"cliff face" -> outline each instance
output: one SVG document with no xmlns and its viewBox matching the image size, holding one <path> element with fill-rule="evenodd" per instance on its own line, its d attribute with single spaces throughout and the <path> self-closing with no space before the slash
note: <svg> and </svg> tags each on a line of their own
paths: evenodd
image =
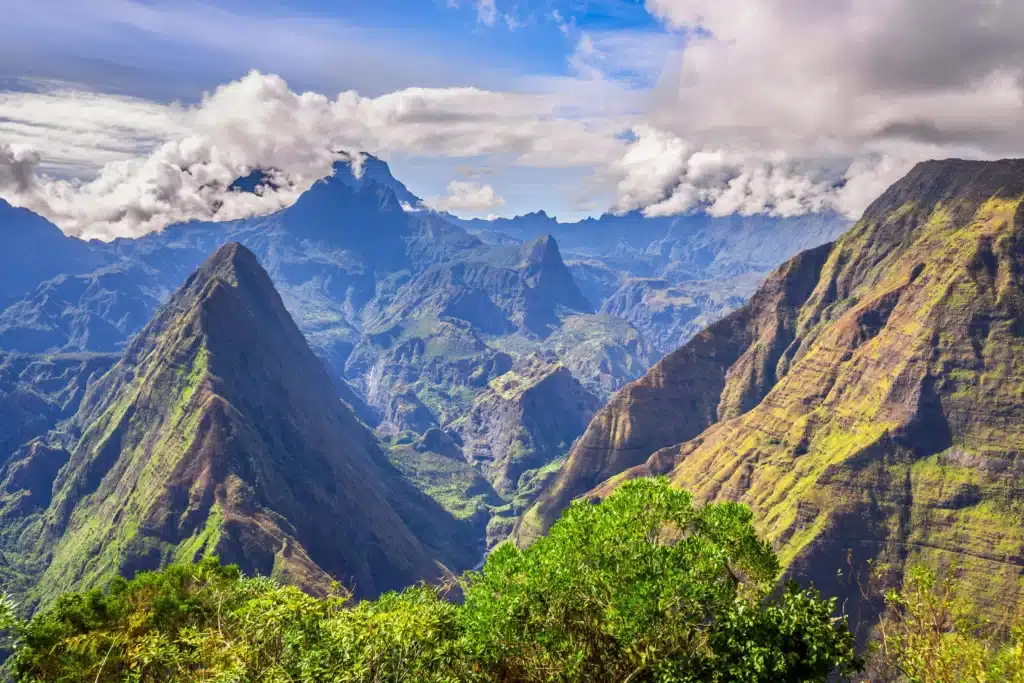
<svg viewBox="0 0 1024 683">
<path fill-rule="evenodd" d="M 922 163 L 872 205 L 861 221 L 829 249 L 806 253 L 775 273 L 746 308 L 717 324 L 621 393 L 597 416 L 546 500 L 562 505 L 596 480 L 605 480 L 590 493 L 602 496 L 627 477 L 667 474 L 701 501 L 734 499 L 752 506 L 762 532 L 773 541 L 791 572 L 826 590 L 851 598 L 850 607 L 858 611 L 856 582 L 870 561 L 888 570 L 887 580 L 896 585 L 911 562 L 958 570 L 980 606 L 994 612 L 1023 603 L 1024 593 L 1024 457 L 1022 382 L 1024 378 L 1024 161 L 946 162 Z M 804 302 L 758 309 L 786 272 L 806 260 L 819 263 Z M 694 364 L 672 362 L 700 349 L 703 338 L 721 353 L 717 382 L 693 382 Z M 742 327 L 756 309 L 778 322 L 779 334 L 764 336 L 765 327 L 743 339 L 723 332 Z M 541 522 L 550 518 L 551 502 L 531 512 Z M 673 426 L 649 424 L 659 415 Z M 700 418 L 713 426 L 701 431 Z M 878 606 L 866 604 L 864 617 Z"/>
<path fill-rule="evenodd" d="M 701 332 L 690 342 L 660 361 L 642 378 L 624 387 L 598 412 L 572 450 L 557 477 L 521 519 L 516 532 L 517 541 L 526 545 L 547 531 L 570 501 L 604 480 L 645 461 L 654 450 L 695 437 L 718 419 L 720 413 L 731 414 L 756 403 L 774 383 L 773 362 L 792 341 L 796 324 L 796 312 L 810 294 L 831 247 L 826 245 L 797 256 L 774 273 L 745 307 Z"/>
<path fill-rule="evenodd" d="M 552 358 L 533 356 L 520 362 L 507 373 L 491 381 L 489 387 L 475 401 L 472 409 L 459 425 L 466 459 L 480 469 L 499 493 L 508 496 L 518 488 L 521 475 L 526 471 L 541 468 L 563 455 L 584 429 L 598 407 L 600 401 L 577 381 L 566 367 Z"/>
<path fill-rule="evenodd" d="M 378 448 L 372 434 L 338 398 L 321 361 L 312 353 L 253 254 L 235 243 L 220 248 L 158 312 L 109 373 L 91 387 L 73 421 L 83 434 L 52 484 L 53 498 L 32 509 L 8 470 L 0 512 L 5 517 L 6 549 L 16 548 L 17 572 L 38 578 L 33 597 L 45 600 L 59 591 L 96 585 L 116 573 L 124 574 L 213 553 L 251 573 L 269 574 L 314 592 L 325 591 L 335 578 L 364 597 L 441 575 L 438 559 L 458 569 L 475 559 L 476 545 L 442 509 L 406 483 Z M 19 467 L 42 471 L 30 454 Z"/>
</svg>

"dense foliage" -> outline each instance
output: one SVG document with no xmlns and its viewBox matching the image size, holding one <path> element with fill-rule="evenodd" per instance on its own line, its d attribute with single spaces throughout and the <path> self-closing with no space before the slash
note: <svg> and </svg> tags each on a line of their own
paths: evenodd
<svg viewBox="0 0 1024 683">
<path fill-rule="evenodd" d="M 886 595 L 888 611 L 879 628 L 879 641 L 874 644 L 869 668 L 871 680 L 886 683 L 1024 683 L 1024 621 L 1016 624 L 990 623 L 978 619 L 976 610 L 958 589 L 954 573 L 940 580 L 933 571 L 918 566 L 911 570 L 903 591 L 890 590 Z"/>
<path fill-rule="evenodd" d="M 780 568 L 770 547 L 754 535 L 749 509 L 732 503 L 695 508 L 686 493 L 672 490 L 664 480 L 636 480 L 600 504 L 576 503 L 546 537 L 525 551 L 506 544 L 492 554 L 481 572 L 467 574 L 460 582 L 461 605 L 445 600 L 438 589 L 420 586 L 350 606 L 341 594 L 318 599 L 266 578 L 246 578 L 212 558 L 116 581 L 106 589 L 67 595 L 26 623 L 8 619 L 8 631 L 16 641 L 11 667 L 18 681 L 463 681 L 824 681 L 832 670 L 854 667 L 853 640 L 842 620 L 833 619 L 834 603 L 790 585 L 781 596 L 771 597 Z"/>
</svg>

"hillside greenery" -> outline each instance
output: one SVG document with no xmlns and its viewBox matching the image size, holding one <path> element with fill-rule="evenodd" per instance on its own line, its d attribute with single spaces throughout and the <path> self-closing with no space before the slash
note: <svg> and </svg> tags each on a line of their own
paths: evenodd
<svg viewBox="0 0 1024 683">
<path fill-rule="evenodd" d="M 962 588 L 954 571 L 941 578 L 932 569 L 916 566 L 910 570 L 904 588 L 899 591 L 891 589 L 885 595 L 887 610 L 878 627 L 878 639 L 872 644 L 867 669 L 871 680 L 886 683 L 1024 683 L 1024 619 L 1015 623 L 1006 619 L 991 621 L 982 619 Z"/>
<path fill-rule="evenodd" d="M 8 665 L 16 681 L 442 681 L 825 681 L 833 671 L 852 672 L 859 665 L 845 620 L 834 618 L 835 602 L 791 584 L 783 591 L 775 591 L 780 565 L 769 545 L 755 536 L 750 509 L 732 503 L 695 507 L 687 493 L 671 489 L 664 479 L 630 481 L 599 505 L 580 501 L 569 508 L 546 537 L 524 551 L 505 543 L 490 555 L 484 567 L 443 588 L 422 585 L 352 605 L 341 588 L 320 599 L 264 577 L 250 578 L 212 558 L 114 580 L 106 589 L 62 595 L 51 607 L 22 622 L 10 600 L 4 602 L 4 625 L 13 652 Z"/>
</svg>

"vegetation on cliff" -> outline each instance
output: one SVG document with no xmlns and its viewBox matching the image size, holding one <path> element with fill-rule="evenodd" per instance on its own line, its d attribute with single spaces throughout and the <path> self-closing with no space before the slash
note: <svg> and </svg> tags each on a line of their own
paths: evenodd
<svg viewBox="0 0 1024 683">
<path fill-rule="evenodd" d="M 463 604 L 448 603 L 432 588 L 420 586 L 352 606 L 339 594 L 317 599 L 266 578 L 243 578 L 237 570 L 208 559 L 114 581 L 107 590 L 66 595 L 25 624 L 8 615 L 5 624 L 15 643 L 12 668 L 18 681 L 392 681 L 824 681 L 833 670 L 848 671 L 860 663 L 853 656 L 853 638 L 842 621 L 832 618 L 835 603 L 792 585 L 781 595 L 772 594 L 780 566 L 769 546 L 754 535 L 749 509 L 732 504 L 694 508 L 688 495 L 654 480 L 633 482 L 599 505 L 574 504 L 546 538 L 523 552 L 508 543 L 492 554 L 481 572 L 470 572 L 462 578 Z"/>
<path fill-rule="evenodd" d="M 879 683 L 959 683 L 963 682 L 1024 683 L 1024 619 L 1016 623 L 1004 620 L 990 622 L 980 618 L 975 608 L 962 592 L 959 579 L 952 572 L 940 580 L 934 571 L 917 565 L 909 572 L 905 587 L 900 591 L 890 589 L 886 594 L 887 612 L 879 626 L 879 637 L 872 645 L 867 667 L 870 680 Z"/>
<path fill-rule="evenodd" d="M 313 353 L 254 255 L 236 243 L 221 247 L 158 312 L 110 371 L 91 385 L 66 434 L 52 436 L 71 441 L 61 463 L 51 467 L 52 449 L 32 449 L 18 468 L 7 468 L 0 493 L 2 563 L 25 580 L 4 585 L 29 602 L 47 604 L 61 591 L 89 589 L 123 575 L 215 554 L 251 573 L 259 573 L 323 594 L 335 579 L 348 583 L 359 597 L 370 597 L 445 573 L 439 562 L 457 571 L 475 564 L 482 545 L 474 532 L 412 486 L 390 464 L 372 434 L 340 399 L 322 363 Z"/>
<path fill-rule="evenodd" d="M 757 528 L 773 544 L 790 573 L 858 604 L 857 582 L 872 564 L 889 566 L 888 586 L 899 587 L 915 563 L 939 570 L 957 565 L 964 590 L 984 615 L 1024 607 L 1024 441 L 1020 438 L 1024 417 L 1024 279 L 1024 161 L 975 162 L 951 161 L 922 163 L 871 205 L 860 222 L 835 243 L 799 255 L 770 277 L 747 306 L 715 324 L 622 391 L 596 415 L 556 479 L 520 523 L 519 541 L 530 542 L 577 495 L 602 496 L 630 478 L 663 474 L 700 501 L 739 501 L 753 508 Z M 872 624 L 885 605 L 879 599 L 862 605 L 856 621 Z"/>
</svg>

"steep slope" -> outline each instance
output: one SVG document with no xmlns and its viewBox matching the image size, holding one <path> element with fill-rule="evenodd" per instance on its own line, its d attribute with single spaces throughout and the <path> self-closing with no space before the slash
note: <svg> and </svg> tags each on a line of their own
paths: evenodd
<svg viewBox="0 0 1024 683">
<path fill-rule="evenodd" d="M 1024 605 L 1024 401 L 1020 400 L 1024 362 L 1024 161 L 971 162 L 955 161 L 922 163 L 869 207 L 862 220 L 830 249 L 811 294 L 795 313 L 795 337 L 782 354 L 765 356 L 770 374 L 763 383 L 750 384 L 749 361 L 732 362 L 720 391 L 675 393 L 653 388 L 658 373 L 665 387 L 675 387 L 688 370 L 661 364 L 636 386 L 652 387 L 648 398 L 629 387 L 591 425 L 599 452 L 579 455 L 607 464 L 622 425 L 637 426 L 662 400 L 682 411 L 694 400 L 717 404 L 717 424 L 699 434 L 651 432 L 655 438 L 624 437 L 625 442 L 643 444 L 635 458 L 621 458 L 594 478 L 603 479 L 665 444 L 645 462 L 602 484 L 593 494 L 602 495 L 624 478 L 663 473 L 701 500 L 739 500 L 752 506 L 762 532 L 774 542 L 791 571 L 828 591 L 851 598 L 847 606 L 869 620 L 878 604 L 859 604 L 857 583 L 870 562 L 897 585 L 909 563 L 921 562 L 940 568 L 955 568 L 980 608 L 997 617 Z M 701 335 L 722 338 L 721 331 L 750 313 L 747 307 Z M 576 492 L 593 481 L 577 479 Z M 743 358 L 760 348 L 754 343 Z"/>
<path fill-rule="evenodd" d="M 3 247 L 0 251 L 0 309 L 12 300 L 31 291 L 41 282 L 62 274 L 74 274 L 87 272 L 101 265 L 105 260 L 104 254 L 83 241 L 67 237 L 53 224 L 28 210 L 14 207 L 0 198 L 0 243 Z"/>
<path fill-rule="evenodd" d="M 626 278 L 620 287 L 606 298 L 601 308 L 602 313 L 626 320 L 663 354 L 673 351 L 716 320 L 743 305 L 757 288 L 763 278 L 759 272 L 750 272 L 737 277 L 712 280 L 686 280 L 678 282 L 668 278 Z"/>
<path fill-rule="evenodd" d="M 116 354 L 66 354 L 43 356 L 0 352 L 0 463 L 5 463 L 18 449 L 34 439 L 44 436 L 62 420 L 71 416 L 76 412 L 90 382 L 103 375 L 117 360 Z"/>
<path fill-rule="evenodd" d="M 441 574 L 435 556 L 459 568 L 476 554 L 472 542 L 459 547 L 461 533 L 450 516 L 406 483 L 387 462 L 371 434 L 338 398 L 320 360 L 314 356 L 254 255 L 239 244 L 228 244 L 208 259 L 127 348 L 123 358 L 89 393 L 73 422 L 82 434 L 52 486 L 53 495 L 42 510 L 25 510 L 24 495 L 6 480 L 2 509 L 7 557 L 19 557 L 21 574 L 38 576 L 33 597 L 45 599 L 62 590 L 95 585 L 115 574 L 132 572 L 212 552 L 250 572 L 268 574 L 315 592 L 326 590 L 335 578 L 365 597 Z"/>
<path fill-rule="evenodd" d="M 564 319 L 562 325 L 542 342 L 542 349 L 555 355 L 590 392 L 604 399 L 627 383 L 642 376 L 658 356 L 656 352 L 633 326 L 620 317 L 603 314 L 590 315 L 573 315 Z"/>
<path fill-rule="evenodd" d="M 507 496 L 515 491 L 524 472 L 543 467 L 567 452 L 571 444 L 581 433 L 599 406 L 598 398 L 586 390 L 572 375 L 567 368 L 552 357 L 534 355 L 521 361 L 507 373 L 491 381 L 488 389 L 478 396 L 468 414 L 457 426 L 462 439 L 467 460 L 479 468 L 498 493 Z"/>
<path fill-rule="evenodd" d="M 368 310 L 365 322 L 367 331 L 382 331 L 415 317 L 428 316 L 460 318 L 484 334 L 503 335 L 518 331 L 544 337 L 560 324 L 565 314 L 593 312 L 593 308 L 577 287 L 562 258 L 556 241 L 548 235 L 523 246 L 482 248 L 454 260 L 433 265 L 398 288 L 394 296 L 380 297 Z"/>
<path fill-rule="evenodd" d="M 150 269 L 125 263 L 106 267 L 82 275 L 60 275 L 39 285 L 34 291 L 0 312 L 0 347 L 32 353 L 67 352 L 109 352 L 119 350 L 130 336 L 145 324 L 161 301 L 169 293 L 162 288 L 142 284 L 157 281 L 157 274 Z"/>
<path fill-rule="evenodd" d="M 558 475 L 520 521 L 516 534 L 519 543 L 528 544 L 545 532 L 571 501 L 602 481 L 640 463 L 659 448 L 693 438 L 724 415 L 741 412 L 760 401 L 774 382 L 774 366 L 795 336 L 797 312 L 812 292 L 831 247 L 826 245 L 795 257 L 776 271 L 746 306 L 698 334 L 689 343 L 656 363 L 644 377 L 624 387 L 595 416 L 570 453 Z"/>
<path fill-rule="evenodd" d="M 788 218 L 737 215 L 718 217 L 695 213 L 672 217 L 646 217 L 638 212 L 622 215 L 606 215 L 573 223 L 561 223 L 541 211 L 510 219 L 460 221 L 468 230 L 485 241 L 496 242 L 495 234 L 526 241 L 537 235 L 552 235 L 559 243 L 571 271 L 584 294 L 597 310 L 626 320 L 663 354 L 670 352 L 712 322 L 731 312 L 750 296 L 768 273 L 798 252 L 832 241 L 851 225 L 845 218 L 827 213 Z"/>
</svg>

